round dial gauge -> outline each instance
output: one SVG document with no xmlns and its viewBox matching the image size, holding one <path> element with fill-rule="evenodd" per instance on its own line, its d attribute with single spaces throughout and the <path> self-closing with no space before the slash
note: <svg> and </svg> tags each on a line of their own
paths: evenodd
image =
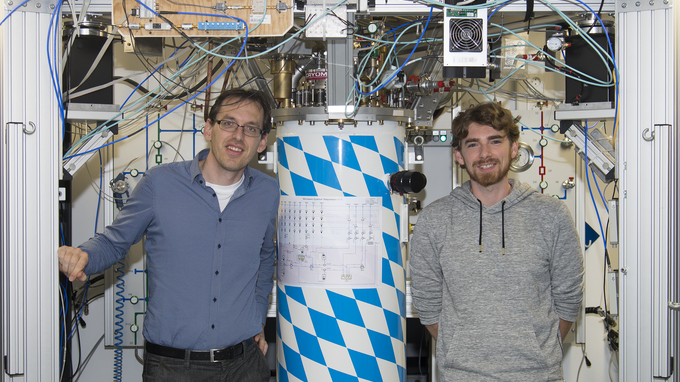
<svg viewBox="0 0 680 382">
<path fill-rule="evenodd" d="M 510 165 L 510 169 L 515 172 L 521 172 L 525 171 L 530 168 L 533 163 L 534 159 L 534 154 L 533 150 L 530 146 L 523 142 L 518 142 L 518 150 L 517 155 Z"/>
<path fill-rule="evenodd" d="M 548 49 L 554 52 L 556 52 L 562 49 L 564 43 L 561 37 L 553 36 L 546 41 L 546 45 Z"/>
<path fill-rule="evenodd" d="M 376 33 L 378 30 L 378 25 L 375 23 L 369 23 L 367 27 L 368 32 L 372 34 Z"/>
</svg>

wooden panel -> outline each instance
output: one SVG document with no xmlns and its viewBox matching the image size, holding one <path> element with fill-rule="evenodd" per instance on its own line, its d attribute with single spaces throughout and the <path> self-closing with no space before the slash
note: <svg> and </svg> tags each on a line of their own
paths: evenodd
<svg viewBox="0 0 680 382">
<path fill-rule="evenodd" d="M 167 19 L 178 28 L 182 29 L 182 24 L 192 24 L 192 29 L 182 31 L 190 37 L 214 37 L 219 36 L 234 37 L 245 33 L 245 29 L 239 30 L 211 30 L 207 31 L 198 29 L 199 22 L 233 22 L 238 21 L 227 16 L 239 18 L 247 23 L 250 36 L 283 36 L 293 25 L 293 0 L 281 0 L 280 3 L 285 4 L 288 9 L 281 11 L 275 9 L 279 0 L 266 0 L 266 20 L 254 30 L 261 18 L 262 12 L 252 12 L 253 5 L 263 7 L 265 0 L 244 0 L 225 3 L 231 9 L 220 11 L 205 7 L 213 7 L 217 4 L 199 0 L 177 0 L 173 2 L 165 0 L 147 0 L 151 8 Z M 144 37 L 181 36 L 176 30 L 144 30 L 145 23 L 167 23 L 158 16 L 151 18 L 142 18 L 130 15 L 127 20 L 130 24 L 139 23 L 140 29 L 131 31 L 135 37 Z M 127 26 L 125 19 L 125 11 L 131 14 L 131 9 L 137 8 L 146 9 L 139 2 L 132 0 L 123 1 L 113 0 L 113 22 L 117 24 Z M 197 13 L 201 15 L 171 14 L 164 14 L 164 12 Z M 129 33 L 127 28 L 120 28 L 125 36 Z M 232 9 L 240 7 L 243 9 Z"/>
</svg>

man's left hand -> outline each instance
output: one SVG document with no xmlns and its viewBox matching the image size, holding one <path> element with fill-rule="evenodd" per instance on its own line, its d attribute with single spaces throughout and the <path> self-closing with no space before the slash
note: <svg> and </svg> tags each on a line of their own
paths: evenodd
<svg viewBox="0 0 680 382">
<path fill-rule="evenodd" d="M 254 340 L 258 345 L 263 354 L 266 355 L 268 348 L 268 344 L 265 338 L 264 333 L 264 329 L 262 332 L 253 337 Z"/>
</svg>

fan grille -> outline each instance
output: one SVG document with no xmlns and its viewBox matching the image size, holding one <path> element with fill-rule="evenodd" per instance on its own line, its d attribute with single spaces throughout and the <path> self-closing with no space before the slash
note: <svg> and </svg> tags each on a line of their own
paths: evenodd
<svg viewBox="0 0 680 382">
<path fill-rule="evenodd" d="M 468 18 L 458 18 L 450 20 L 450 46 L 449 50 L 452 52 L 481 52 L 483 49 L 484 40 L 483 35 L 483 20 L 479 18 L 472 19 Z"/>
</svg>

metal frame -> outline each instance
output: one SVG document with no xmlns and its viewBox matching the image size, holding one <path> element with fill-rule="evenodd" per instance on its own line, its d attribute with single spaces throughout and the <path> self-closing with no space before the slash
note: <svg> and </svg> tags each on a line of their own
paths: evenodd
<svg viewBox="0 0 680 382">
<path fill-rule="evenodd" d="M 670 7 L 670 1 L 649 2 L 649 9 L 631 9 L 635 3 L 619 0 L 617 4 L 617 61 L 620 72 L 619 95 L 619 154 L 621 226 L 620 273 L 620 381 L 650 381 L 669 377 L 679 382 L 677 351 L 677 314 L 669 309 L 668 301 L 679 292 L 672 287 L 678 278 L 677 259 L 678 254 L 677 231 L 678 116 L 676 111 L 677 79 L 677 24 L 680 19 L 678 9 Z M 677 365 L 672 365 L 673 356 Z"/>
<path fill-rule="evenodd" d="M 56 250 L 59 242 L 58 213 L 57 209 L 61 130 L 57 100 L 51 86 L 50 72 L 47 63 L 47 33 L 51 15 L 47 13 L 18 11 L 5 21 L 1 29 L 2 103 L 0 118 L 2 128 L 1 151 L 2 172 L 0 176 L 2 200 L 1 209 L 2 261 L 0 265 L 2 284 L 2 350 L 4 369 L 0 376 L 2 381 L 57 381 L 59 377 L 59 289 Z"/>
</svg>

